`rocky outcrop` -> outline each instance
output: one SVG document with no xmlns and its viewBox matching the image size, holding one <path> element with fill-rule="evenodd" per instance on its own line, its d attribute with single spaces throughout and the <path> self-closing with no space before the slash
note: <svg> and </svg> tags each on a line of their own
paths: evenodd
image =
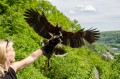
<svg viewBox="0 0 120 79">
<path fill-rule="evenodd" d="M 95 66 L 94 73 L 94 79 L 99 79 L 99 73 L 96 67 Z"/>
<path fill-rule="evenodd" d="M 107 52 L 103 54 L 102 59 L 105 60 L 111 60 L 109 59 L 113 60 L 114 58 L 115 57 L 111 54 L 109 54 L 111 53 L 107 51 Z"/>
</svg>

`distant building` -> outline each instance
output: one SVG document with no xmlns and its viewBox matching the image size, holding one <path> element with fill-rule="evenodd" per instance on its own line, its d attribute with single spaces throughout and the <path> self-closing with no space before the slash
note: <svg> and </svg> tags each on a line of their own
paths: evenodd
<svg viewBox="0 0 120 79">
<path fill-rule="evenodd" d="M 117 51 L 119 49 L 117 48 L 113 47 L 115 48 L 110 48 L 114 51 Z"/>
</svg>

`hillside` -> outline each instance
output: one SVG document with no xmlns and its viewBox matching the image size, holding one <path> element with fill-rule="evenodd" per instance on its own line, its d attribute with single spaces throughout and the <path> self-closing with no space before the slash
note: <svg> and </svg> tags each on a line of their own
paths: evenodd
<svg viewBox="0 0 120 79">
<path fill-rule="evenodd" d="M 50 64 L 50 68 L 47 68 L 46 65 L 46 58 L 43 56 L 42 56 L 36 61 L 27 67 L 17 73 L 17 75 L 18 79 L 95 79 L 95 75 L 94 70 L 97 69 L 99 77 L 99 79 L 120 79 L 120 64 L 120 56 L 117 56 L 115 60 L 114 61 L 112 60 L 106 61 L 102 59 L 102 54 L 97 51 L 99 51 L 103 50 L 99 48 L 101 46 L 97 45 L 93 45 L 95 44 L 92 45 L 84 46 L 80 48 L 73 48 L 75 49 L 66 46 L 62 47 L 67 51 L 67 55 L 63 57 L 59 57 L 53 56 L 51 61 Z M 81 29 L 80 23 L 79 25 L 77 21 L 77 20 L 72 21 L 62 13 L 54 6 L 49 2 L 45 0 L 3 0 L 1 1 L 0 2 L 0 39 L 9 39 L 14 41 L 14 46 L 16 53 L 16 61 L 22 60 L 24 58 L 31 54 L 31 53 L 37 49 L 42 47 L 42 44 L 43 38 L 36 34 L 33 29 L 29 27 L 29 25 L 25 22 L 23 14 L 24 14 L 25 10 L 31 8 L 31 7 L 38 10 L 41 13 L 43 10 L 48 19 L 53 25 L 57 25 L 55 24 L 59 23 L 61 24 L 63 29 L 68 30 L 72 30 L 76 31 L 80 29 Z"/>
<path fill-rule="evenodd" d="M 120 31 L 107 31 L 105 32 L 101 32 L 101 36 L 97 43 L 99 43 L 101 45 L 106 45 L 111 47 L 111 51 L 112 49 L 114 53 L 120 53 Z"/>
</svg>

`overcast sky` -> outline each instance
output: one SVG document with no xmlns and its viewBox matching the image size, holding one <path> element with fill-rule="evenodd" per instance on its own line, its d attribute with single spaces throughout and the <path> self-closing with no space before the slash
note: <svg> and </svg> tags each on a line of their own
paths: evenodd
<svg viewBox="0 0 120 79">
<path fill-rule="evenodd" d="M 79 23 L 83 28 L 88 29 L 92 27 L 94 28 L 98 28 L 101 31 L 107 31 L 116 30 L 120 30 L 120 0 L 47 0 L 50 1 L 55 7 L 56 5 L 57 9 L 64 13 L 66 16 L 72 20 L 77 19 Z"/>
</svg>

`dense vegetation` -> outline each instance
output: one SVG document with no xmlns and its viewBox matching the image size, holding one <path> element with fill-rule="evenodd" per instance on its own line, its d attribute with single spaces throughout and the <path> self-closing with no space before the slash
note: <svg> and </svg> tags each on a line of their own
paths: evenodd
<svg viewBox="0 0 120 79">
<path fill-rule="evenodd" d="M 104 45 L 111 47 L 111 49 L 112 49 L 114 53 L 120 53 L 120 31 L 107 31 L 105 32 L 101 32 L 101 37 L 98 42 L 99 44 L 103 46 Z"/>
<path fill-rule="evenodd" d="M 106 61 L 102 60 L 102 54 L 98 51 L 103 51 L 99 45 L 95 44 L 91 45 L 87 44 L 88 45 L 81 48 L 75 49 L 74 49 L 64 46 L 65 50 L 67 51 L 67 55 L 63 57 L 59 57 L 53 56 L 52 59 L 50 68 L 47 68 L 45 63 L 46 59 L 44 56 L 42 56 L 35 62 L 17 73 L 17 75 L 18 79 L 93 79 L 95 78 L 94 73 L 95 67 L 99 72 L 100 79 L 119 79 L 120 77 L 120 56 L 117 56 L 115 60 L 113 62 L 112 60 Z M 50 3 L 50 2 L 42 0 L 1 0 L 0 3 L 0 39 L 9 39 L 14 41 L 14 46 L 16 53 L 16 61 L 18 61 L 26 57 L 32 52 L 41 47 L 43 38 L 38 36 L 33 30 L 33 29 L 29 27 L 29 25 L 25 22 L 24 17 L 23 15 L 25 10 L 31 8 L 31 7 L 38 10 L 41 14 L 41 10 L 45 12 L 45 14 L 50 22 L 55 25 L 58 23 L 60 23 L 66 31 L 67 30 L 73 30 L 75 31 L 80 29 L 81 28 L 77 21 L 76 20 L 72 21 L 70 21 L 68 17 L 67 17 L 62 13 L 56 9 L 57 8 Z"/>
</svg>

